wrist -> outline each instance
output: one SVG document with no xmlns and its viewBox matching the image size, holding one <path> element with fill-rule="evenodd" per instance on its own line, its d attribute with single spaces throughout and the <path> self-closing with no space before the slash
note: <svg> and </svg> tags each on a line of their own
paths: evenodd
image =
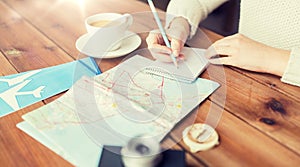
<svg viewBox="0 0 300 167">
<path fill-rule="evenodd" d="M 190 32 L 190 25 L 187 20 L 183 17 L 179 16 L 181 17 L 175 17 L 170 23 L 167 29 L 169 35 L 170 35 L 174 38 L 179 39 L 185 43 L 185 42 L 189 36 Z"/>
<path fill-rule="evenodd" d="M 179 16 L 180 17 L 175 17 L 170 23 L 168 27 L 170 29 L 176 29 L 181 30 L 181 31 L 186 33 L 188 37 L 189 33 L 190 35 L 191 27 L 187 19 L 183 17 Z"/>
<path fill-rule="evenodd" d="M 273 62 L 269 64 L 268 74 L 269 73 L 279 76 L 283 76 L 285 70 L 288 64 L 288 63 L 290 56 L 290 51 L 287 50 L 277 49 L 278 50 L 274 53 L 274 57 L 272 57 Z"/>
</svg>

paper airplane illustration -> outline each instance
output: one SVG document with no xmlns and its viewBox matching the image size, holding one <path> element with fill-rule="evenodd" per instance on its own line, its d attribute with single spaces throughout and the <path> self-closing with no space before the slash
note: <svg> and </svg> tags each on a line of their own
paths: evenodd
<svg viewBox="0 0 300 167">
<path fill-rule="evenodd" d="M 34 70 L 17 77 L 9 79 L 5 78 L 1 78 L 0 81 L 1 82 L 7 82 L 8 84 L 8 86 L 12 86 L 18 84 L 22 82 L 28 78 L 40 72 L 42 70 Z"/>
<path fill-rule="evenodd" d="M 88 58 L 81 59 L 67 63 L 31 71 L 23 72 L 17 74 L 13 74 L 8 76 L 0 76 L 0 117 L 6 115 L 30 105 L 50 97 L 61 92 L 65 91 L 71 87 L 73 83 L 83 76 L 88 76 L 92 77 L 100 73 L 101 73 L 94 59 L 88 57 Z"/>
<path fill-rule="evenodd" d="M 0 93 L 0 98 L 8 105 L 13 109 L 16 110 L 20 109 L 19 102 L 18 104 L 17 96 L 26 95 L 32 95 L 37 98 L 41 98 L 41 93 L 45 86 L 41 86 L 36 89 L 32 91 L 28 91 L 20 92 L 18 91 L 20 90 L 24 87 L 30 82 L 31 82 L 31 79 L 27 79 L 30 77 L 40 72 L 42 70 L 36 70 L 34 71 L 30 71 L 20 76 L 19 76 L 12 78 L 2 78 L 1 77 L 0 82 L 7 82 L 9 86 L 9 89 L 5 90 L 6 91 Z"/>
</svg>

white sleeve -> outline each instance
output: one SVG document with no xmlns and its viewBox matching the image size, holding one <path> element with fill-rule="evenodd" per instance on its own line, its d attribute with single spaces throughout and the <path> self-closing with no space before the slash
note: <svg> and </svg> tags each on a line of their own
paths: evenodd
<svg viewBox="0 0 300 167">
<path fill-rule="evenodd" d="M 281 79 L 282 82 L 297 86 L 300 86 L 300 48 L 293 48 L 291 52 L 289 60 L 288 65 L 286 68 L 284 73 Z"/>
<path fill-rule="evenodd" d="M 198 27 L 199 23 L 207 17 L 209 13 L 210 13 L 215 9 L 228 0 L 171 0 L 168 5 L 167 9 L 166 26 L 169 26 L 170 22 L 172 21 L 174 17 L 182 16 L 182 17 L 186 18 L 191 26 L 191 30 L 190 37 L 191 37 L 195 34 Z"/>
</svg>

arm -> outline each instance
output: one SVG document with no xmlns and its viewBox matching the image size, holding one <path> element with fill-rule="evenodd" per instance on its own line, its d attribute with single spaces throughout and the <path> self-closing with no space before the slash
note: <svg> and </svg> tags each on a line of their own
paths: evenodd
<svg viewBox="0 0 300 167">
<path fill-rule="evenodd" d="M 287 83 L 298 86 L 300 86 L 300 48 L 293 48 L 292 51 L 276 48 L 269 46 L 251 39 L 241 34 L 234 34 L 236 35 L 229 36 L 219 40 L 214 43 L 207 49 L 206 54 L 207 57 L 212 64 L 221 64 L 233 66 L 244 69 L 258 72 L 274 74 L 274 75 L 281 76 L 281 81 Z M 214 58 L 218 55 L 223 55 L 220 57 Z"/>
<path fill-rule="evenodd" d="M 228 0 L 186 0 L 188 1 L 180 0 L 171 0 L 169 4 L 167 9 L 166 24 L 166 32 L 170 41 L 171 45 L 171 49 L 165 46 L 160 33 L 154 31 L 150 32 L 146 40 L 146 41 L 151 52 L 153 57 L 162 61 L 167 62 L 172 62 L 169 56 L 171 52 L 177 57 L 180 57 L 179 54 L 184 45 L 184 44 L 188 37 L 192 37 L 196 32 L 199 22 L 206 18 L 208 14 L 216 8 L 223 3 Z"/>
<path fill-rule="evenodd" d="M 168 5 L 167 11 L 166 26 L 170 26 L 171 21 L 176 17 L 181 16 L 186 19 L 191 26 L 190 37 L 191 37 L 195 34 L 199 24 L 202 21 L 215 9 L 228 0 L 189 0 L 185 1 L 181 0 L 171 0 Z"/>
</svg>

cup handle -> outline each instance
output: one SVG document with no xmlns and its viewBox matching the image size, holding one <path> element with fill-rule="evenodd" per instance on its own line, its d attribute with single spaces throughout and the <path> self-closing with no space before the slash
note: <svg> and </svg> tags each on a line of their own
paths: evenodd
<svg viewBox="0 0 300 167">
<path fill-rule="evenodd" d="M 124 16 L 126 20 L 126 24 L 124 25 L 126 25 L 126 29 L 130 26 L 131 26 L 133 22 L 133 18 L 132 15 L 131 15 L 127 13 L 125 13 L 124 15 L 123 13 L 123 18 Z"/>
</svg>

